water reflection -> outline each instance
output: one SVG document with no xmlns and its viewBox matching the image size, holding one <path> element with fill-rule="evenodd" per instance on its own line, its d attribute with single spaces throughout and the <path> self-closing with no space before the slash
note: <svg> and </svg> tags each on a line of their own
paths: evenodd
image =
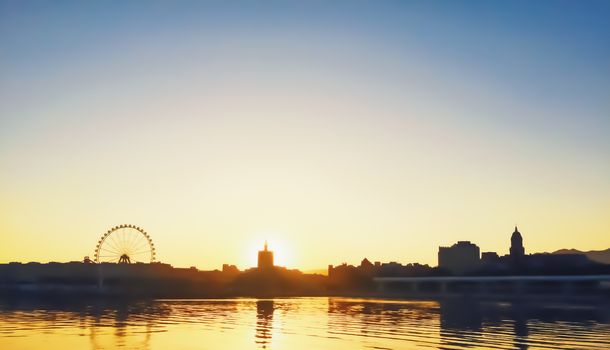
<svg viewBox="0 0 610 350">
<path fill-rule="evenodd" d="M 448 300 L 439 303 L 440 319 L 441 348 L 447 348 L 480 346 L 488 341 L 487 337 L 493 334 L 493 342 L 496 346 L 518 349 L 528 349 L 532 346 L 536 347 L 541 346 L 545 347 L 550 345 L 555 348 L 573 348 L 574 341 L 581 340 L 569 334 L 564 341 L 557 343 L 557 333 L 565 335 L 573 331 L 583 334 L 595 335 L 601 329 L 608 329 L 608 305 L 599 305 L 565 304 L 518 302 L 508 303 L 482 302 L 474 300 Z M 605 337 L 602 348 L 610 343 L 610 337 Z M 592 343 L 592 348 L 599 344 Z M 532 327 L 535 331 L 531 334 Z"/>
<path fill-rule="evenodd" d="M 255 343 L 259 345 L 263 348 L 267 348 L 270 343 L 271 345 L 273 322 L 274 304 L 274 300 L 258 300 L 256 303 L 256 318 L 257 316 L 256 326 Z"/>
<path fill-rule="evenodd" d="M 439 306 L 440 316 L 440 321 L 441 349 L 446 349 L 457 346 L 467 348 L 477 343 L 477 338 L 482 331 L 483 317 L 480 309 L 478 303 L 470 300 L 466 300 L 454 301 L 450 300 L 440 302 Z"/>
<path fill-rule="evenodd" d="M 170 314 L 170 310 L 167 306 L 153 301 L 143 302 L 118 302 L 107 300 L 86 301 L 82 300 L 50 300 L 20 299 L 0 302 L 0 344 L 2 344 L 1 336 L 9 336 L 26 331 L 30 331 L 40 334 L 52 334 L 54 330 L 73 329 L 80 330 L 76 334 L 88 337 L 91 349 L 102 349 L 122 347 L 128 345 L 140 349 L 149 349 L 151 336 L 156 320 L 166 317 Z M 132 326 L 137 323 L 137 332 L 138 336 L 134 336 Z M 108 330 L 112 330 L 113 337 L 108 337 Z"/>
<path fill-rule="evenodd" d="M 34 348 L 59 349 L 72 348 L 97 350 L 123 348 L 142 350 L 157 348 L 190 349 L 209 348 L 242 349 L 253 348 L 264 349 L 279 348 L 302 349 L 318 348 L 333 349 L 372 348 L 399 349 L 410 348 L 461 349 L 475 348 L 520 349 L 550 348 L 571 349 L 610 349 L 610 307 L 606 305 L 583 305 L 536 303 L 496 303 L 471 300 L 423 301 L 396 301 L 340 298 L 293 298 L 285 299 L 166 300 L 129 302 L 95 301 L 22 301 L 0 302 L 0 349 Z"/>
<path fill-rule="evenodd" d="M 523 319 L 516 319 L 514 323 L 514 341 L 513 345 L 516 349 L 523 350 L 528 349 L 527 341 L 528 333 L 527 321 Z"/>
</svg>

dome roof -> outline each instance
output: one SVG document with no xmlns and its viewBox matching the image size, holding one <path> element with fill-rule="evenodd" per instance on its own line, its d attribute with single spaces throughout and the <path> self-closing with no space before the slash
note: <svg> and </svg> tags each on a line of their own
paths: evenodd
<svg viewBox="0 0 610 350">
<path fill-rule="evenodd" d="M 521 235 L 519 231 L 518 230 L 517 226 L 515 226 L 515 230 L 512 234 L 512 237 L 520 237 L 521 239 Z"/>
</svg>

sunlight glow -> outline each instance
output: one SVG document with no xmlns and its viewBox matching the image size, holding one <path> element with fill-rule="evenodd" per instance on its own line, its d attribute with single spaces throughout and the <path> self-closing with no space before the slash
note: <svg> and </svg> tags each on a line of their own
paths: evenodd
<svg viewBox="0 0 610 350">
<path fill-rule="evenodd" d="M 143 226 L 155 242 L 159 261 L 181 267 L 220 269 L 224 263 L 244 268 L 256 266 L 257 254 L 266 239 L 278 265 L 307 270 L 345 262 L 357 264 L 365 257 L 372 261 L 436 264 L 438 247 L 464 240 L 475 242 L 483 250 L 506 254 L 514 222 L 519 222 L 527 252 L 550 252 L 564 248 L 598 250 L 610 247 L 610 129 L 608 49 L 608 11 L 588 2 L 561 2 L 571 11 L 540 11 L 548 5 L 537 3 L 538 11 L 515 11 L 527 2 L 471 2 L 472 11 L 442 11 L 436 2 L 302 2 L 248 6 L 227 5 L 223 2 L 193 1 L 155 5 L 151 2 L 64 2 L 39 7 L 22 1 L 4 1 L 0 8 L 0 101 L 0 261 L 79 261 L 92 254 L 99 236 L 110 226 L 128 222 Z"/>
<path fill-rule="evenodd" d="M 265 232 L 253 236 L 258 238 L 252 240 L 247 246 L 248 250 L 243 256 L 248 256 L 247 264 L 244 268 L 254 267 L 257 266 L 258 252 L 259 251 L 264 249 L 265 242 L 267 241 L 268 249 L 274 253 L 274 265 L 279 266 L 293 268 L 295 267 L 295 254 L 290 244 L 283 238 L 281 234 L 269 231 Z"/>
</svg>

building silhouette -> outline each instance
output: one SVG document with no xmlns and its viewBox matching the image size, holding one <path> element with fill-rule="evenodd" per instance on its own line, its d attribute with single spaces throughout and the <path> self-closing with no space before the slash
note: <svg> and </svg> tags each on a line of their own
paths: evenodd
<svg viewBox="0 0 610 350">
<path fill-rule="evenodd" d="M 517 226 L 515 226 L 515 231 L 513 232 L 511 237 L 510 256 L 514 258 L 520 258 L 524 256 L 525 255 L 525 251 L 523 245 L 523 241 L 521 233 L 518 230 Z"/>
<path fill-rule="evenodd" d="M 265 249 L 258 252 L 258 264 L 257 266 L 260 271 L 267 270 L 273 269 L 274 265 L 274 259 L 273 252 L 268 250 L 268 246 L 266 241 L 265 243 L 264 248 Z"/>
<path fill-rule="evenodd" d="M 492 269 L 496 267 L 500 264 L 501 260 L 501 257 L 495 252 L 482 252 L 481 255 L 480 268 L 483 270 L 487 270 Z"/>
<path fill-rule="evenodd" d="M 223 264 L 222 267 L 222 272 L 226 274 L 237 274 L 240 272 L 236 265 L 227 264 Z"/>
<path fill-rule="evenodd" d="M 495 252 L 485 252 L 481 253 L 481 261 L 487 263 L 497 263 L 500 259 L 499 255 Z"/>
<path fill-rule="evenodd" d="M 478 246 L 468 241 L 459 241 L 450 247 L 439 247 L 438 258 L 438 266 L 447 270 L 455 274 L 461 274 L 471 272 L 477 269 L 480 264 L 480 250 Z"/>
</svg>

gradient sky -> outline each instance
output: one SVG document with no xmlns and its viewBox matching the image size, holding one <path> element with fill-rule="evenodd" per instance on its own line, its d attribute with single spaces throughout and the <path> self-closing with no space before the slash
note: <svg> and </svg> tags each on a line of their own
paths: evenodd
<svg viewBox="0 0 610 350">
<path fill-rule="evenodd" d="M 519 225 L 527 252 L 551 251 L 562 248 L 601 249 L 610 248 L 610 1 L 301 1 L 106 1 L 0 1 L 0 261 L 71 261 L 92 254 L 99 236 L 112 226 L 127 223 L 145 227 L 157 245 L 159 260 L 176 265 L 213 269 L 230 262 L 242 268 L 255 265 L 256 252 L 267 238 L 280 264 L 307 269 L 345 262 L 357 263 L 365 256 L 372 260 L 435 263 L 438 246 L 470 239 L 484 250 L 507 254 L 512 226 Z"/>
</svg>

